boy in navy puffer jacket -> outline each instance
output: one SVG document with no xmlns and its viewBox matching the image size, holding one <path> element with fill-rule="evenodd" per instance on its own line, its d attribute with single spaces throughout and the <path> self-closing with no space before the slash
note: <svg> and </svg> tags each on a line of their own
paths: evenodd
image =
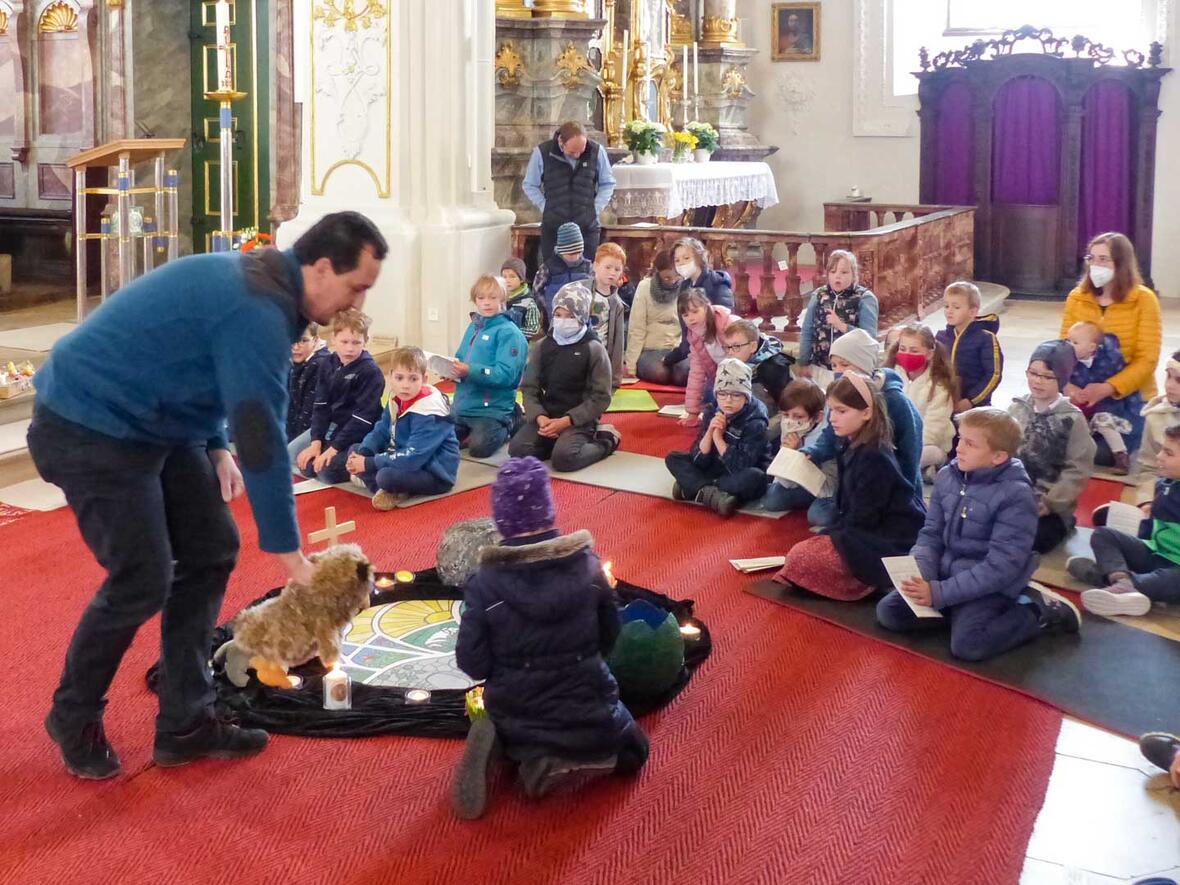
<svg viewBox="0 0 1180 885">
<path fill-rule="evenodd" d="M 1028 583 L 1038 563 L 1032 547 L 1039 517 L 1034 489 L 1021 462 L 1011 456 L 1021 443 L 1021 430 L 1015 419 L 998 409 L 983 407 L 970 410 L 962 415 L 956 459 L 937 474 L 923 529 L 911 553 L 923 577 L 911 579 L 882 599 L 877 608 L 877 620 L 885 629 L 908 633 L 926 626 L 950 625 L 952 655 L 963 660 L 980 661 L 992 658 L 1047 632 L 1078 632 L 1081 618 L 1073 604 L 1051 592 L 1029 588 Z M 943 618 L 920 619 L 906 602 L 937 608 Z"/>
<path fill-rule="evenodd" d="M 465 605 L 455 652 L 458 666 L 475 680 L 485 680 L 484 699 L 488 717 L 473 719 L 463 759 L 454 777 L 452 799 L 456 813 L 467 819 L 479 817 L 485 808 L 491 764 L 498 746 L 517 764 L 526 795 L 539 798 L 573 774 L 606 773 L 635 774 L 648 756 L 648 740 L 620 700 L 617 684 L 605 661 L 621 629 L 617 605 L 588 531 L 559 534 L 548 472 L 542 463 L 532 456 L 510 459 L 499 472 L 491 492 L 494 521 L 504 541 L 480 550 L 480 567 L 464 586 Z"/>
</svg>

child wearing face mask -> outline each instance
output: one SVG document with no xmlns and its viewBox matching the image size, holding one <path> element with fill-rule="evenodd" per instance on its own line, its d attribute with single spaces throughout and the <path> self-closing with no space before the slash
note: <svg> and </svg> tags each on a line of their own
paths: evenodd
<svg viewBox="0 0 1180 885">
<path fill-rule="evenodd" d="M 957 382 L 945 351 L 937 344 L 933 333 L 928 327 L 918 324 L 909 324 L 897 330 L 896 339 L 889 349 L 885 362 L 886 367 L 896 368 L 901 376 L 906 394 L 921 416 L 923 428 L 923 441 L 920 464 L 926 482 L 933 482 L 936 471 L 946 463 L 954 442 L 955 428 L 951 420 L 957 398 Z"/>
<path fill-rule="evenodd" d="M 696 501 L 722 516 L 729 517 L 741 506 L 762 496 L 767 486 L 766 469 L 770 461 L 770 449 L 766 437 L 767 420 L 764 405 L 752 396 L 750 368 L 740 360 L 730 358 L 722 360 L 717 369 L 714 391 L 717 404 L 707 410 L 697 438 L 690 452 L 671 452 L 664 461 L 674 479 L 673 498 L 679 501 Z"/>
<path fill-rule="evenodd" d="M 1137 447 L 1142 433 L 1143 422 L 1141 414 L 1143 403 L 1142 395 L 1137 390 L 1122 399 L 1108 397 L 1093 405 L 1077 400 L 1078 395 L 1090 384 L 1106 382 L 1127 367 L 1116 336 L 1104 333 L 1097 323 L 1082 321 L 1072 325 L 1068 331 L 1068 338 L 1077 358 L 1077 363 L 1063 392 L 1078 406 L 1090 421 L 1090 427 L 1097 440 L 1102 440 L 1112 453 L 1112 473 L 1127 474 L 1130 468 L 1130 449 Z"/>
<path fill-rule="evenodd" d="M 287 442 L 292 442 L 310 428 L 313 408 L 321 369 L 330 355 L 324 340 L 318 337 L 318 324 L 309 323 L 296 343 L 292 345 L 292 363 L 288 378 Z"/>
<path fill-rule="evenodd" d="M 727 272 L 712 269 L 704 244 L 698 239 L 686 237 L 675 242 L 672 250 L 673 266 L 681 281 L 679 285 L 681 293 L 693 289 L 700 290 L 710 304 L 724 307 L 732 312 L 735 306 L 731 278 Z M 683 360 L 689 354 L 689 345 L 682 326 L 682 339 L 680 345 L 664 358 L 665 365 L 671 366 Z"/>
<path fill-rule="evenodd" d="M 796 450 L 817 443 L 826 425 L 824 418 L 825 397 L 821 388 L 810 379 L 796 379 L 786 386 L 779 400 L 780 413 L 779 446 Z M 762 510 L 775 512 L 807 509 L 817 497 L 795 482 L 775 477 L 760 503 Z M 821 498 L 831 498 L 835 495 L 836 481 L 836 461 L 831 459 L 822 468 L 829 478 L 820 493 Z"/>
<path fill-rule="evenodd" d="M 1076 356 L 1068 341 L 1055 340 L 1042 343 L 1033 351 L 1027 371 L 1029 395 L 1015 397 L 1007 410 L 1021 427 L 1023 441 L 1016 454 L 1024 465 L 1035 488 L 1039 518 L 1033 548 L 1038 553 L 1044 554 L 1061 543 L 1075 526 L 1077 501 L 1093 471 L 1096 446 L 1084 414 L 1061 393 L 1065 387 L 1076 363 Z"/>
<path fill-rule="evenodd" d="M 618 448 L 620 436 L 613 427 L 597 424 L 612 398 L 610 361 L 605 349 L 589 325 L 591 291 L 586 281 L 565 285 L 555 296 L 550 334 L 531 346 L 521 388 L 525 421 L 509 442 L 509 454 L 514 458 L 532 456 L 542 460 L 552 459 L 554 469 L 563 472 L 578 470 L 605 458 Z"/>
<path fill-rule="evenodd" d="M 819 287 L 808 302 L 800 327 L 799 358 L 796 374 L 802 377 L 812 377 L 824 388 L 832 379 L 830 353 L 832 342 L 853 328 L 863 328 L 872 338 L 877 336 L 879 305 L 876 296 L 859 282 L 859 268 L 855 254 L 845 250 L 835 250 L 829 254 L 826 264 L 826 284 Z"/>
<path fill-rule="evenodd" d="M 844 444 L 839 456 L 834 521 L 824 532 L 795 545 L 786 555 L 786 563 L 774 580 L 837 600 L 854 601 L 865 597 L 891 584 L 880 558 L 907 554 L 922 528 L 924 515 L 920 500 L 915 498 L 911 484 L 898 465 L 891 442 L 892 432 L 886 404 L 880 391 L 865 377 L 851 371 L 832 384 L 828 391 L 829 423 Z"/>
</svg>

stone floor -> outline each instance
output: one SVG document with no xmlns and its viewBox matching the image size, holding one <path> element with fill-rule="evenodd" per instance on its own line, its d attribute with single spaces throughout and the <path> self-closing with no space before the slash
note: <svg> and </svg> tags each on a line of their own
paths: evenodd
<svg viewBox="0 0 1180 885">
<path fill-rule="evenodd" d="M 1058 739 L 1056 761 L 1043 806 L 1028 847 L 1026 864 L 1021 879 L 1022 885 L 1107 885 L 1135 880 L 1154 874 L 1180 879 L 1180 792 L 1172 789 L 1166 777 L 1142 758 L 1134 742 L 1075 720 L 1065 719 Z M 1023 369 L 1034 347 L 1044 339 L 1058 336 L 1061 304 L 1051 302 L 1009 301 L 1001 319 L 1001 339 L 1007 370 L 993 401 L 1004 406 L 1014 395 L 1025 392 Z M 74 320 L 74 304 L 70 300 L 0 315 L 0 331 Z M 1164 305 L 1165 355 L 1180 349 L 1180 300 Z M 375 339 L 372 349 L 377 358 L 388 354 L 396 342 Z M 987 802 L 987 784 L 979 784 L 976 801 Z M 27 358 L 29 352 L 15 351 L 11 357 L 0 351 L 0 359 Z M 1151 674 L 1137 674 L 1135 678 L 1151 678 Z"/>
</svg>

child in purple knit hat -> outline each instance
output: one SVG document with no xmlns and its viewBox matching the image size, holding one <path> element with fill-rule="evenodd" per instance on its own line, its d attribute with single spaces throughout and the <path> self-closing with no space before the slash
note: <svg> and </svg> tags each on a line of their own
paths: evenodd
<svg viewBox="0 0 1180 885">
<path fill-rule="evenodd" d="M 483 680 L 487 718 L 472 721 L 463 758 L 453 780 L 452 802 L 457 815 L 469 820 L 483 814 L 493 762 L 499 749 L 519 767 L 519 778 L 527 795 L 539 798 L 575 775 L 598 773 L 635 774 L 648 756 L 648 740 L 619 698 L 618 686 L 605 661 L 621 628 L 615 597 L 592 546 L 593 538 L 585 529 L 562 536 L 557 528 L 548 471 L 536 457 L 511 458 L 500 470 L 492 489 L 493 518 L 504 540 L 480 551 L 480 566 L 464 587 L 465 606 L 456 649 L 457 665 L 475 680 Z"/>
</svg>

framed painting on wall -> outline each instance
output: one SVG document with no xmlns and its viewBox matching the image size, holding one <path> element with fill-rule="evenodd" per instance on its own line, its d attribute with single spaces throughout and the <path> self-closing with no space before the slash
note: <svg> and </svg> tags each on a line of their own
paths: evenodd
<svg viewBox="0 0 1180 885">
<path fill-rule="evenodd" d="M 816 61 L 820 59 L 820 2 L 787 2 L 772 4 L 772 61 Z"/>
</svg>

